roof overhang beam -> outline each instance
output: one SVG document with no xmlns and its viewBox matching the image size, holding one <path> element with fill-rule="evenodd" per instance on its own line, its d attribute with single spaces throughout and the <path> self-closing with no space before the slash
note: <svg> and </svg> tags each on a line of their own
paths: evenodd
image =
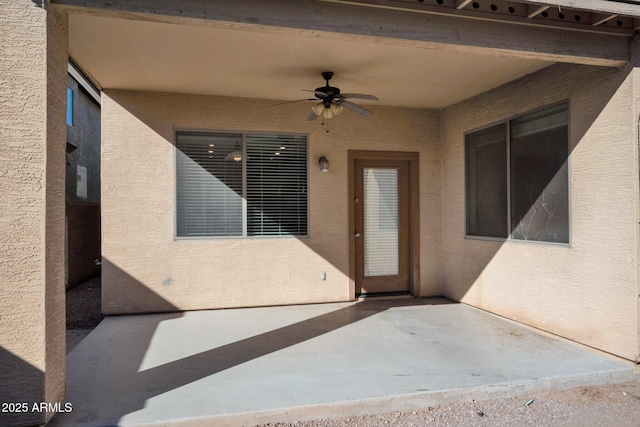
<svg viewBox="0 0 640 427">
<path fill-rule="evenodd" d="M 527 8 L 527 18 L 534 18 L 551 7 L 549 6 L 534 6 L 528 5 Z"/>
<path fill-rule="evenodd" d="M 610 14 L 623 15 L 633 17 L 640 17 L 640 1 L 636 2 L 626 2 L 606 0 L 525 0 L 511 0 L 520 3 L 525 3 L 560 8 L 565 8 L 605 14 Z"/>
<path fill-rule="evenodd" d="M 304 0 L 293 2 L 285 0 L 228 0 L 212 2 L 203 2 L 199 0 L 131 0 L 119 2 L 100 0 L 52 0 L 53 4 L 70 12 L 89 13 L 107 17 L 200 25 L 206 25 L 237 29 L 279 32 L 285 34 L 293 29 L 311 34 L 323 32 L 332 37 L 370 40 L 375 42 L 433 49 L 446 49 L 454 52 L 486 54 L 560 62 L 616 67 L 626 64 L 629 59 L 629 35 L 576 31 L 512 23 L 439 14 L 417 13 L 396 7 L 399 2 L 380 0 L 376 1 Z"/>
</svg>

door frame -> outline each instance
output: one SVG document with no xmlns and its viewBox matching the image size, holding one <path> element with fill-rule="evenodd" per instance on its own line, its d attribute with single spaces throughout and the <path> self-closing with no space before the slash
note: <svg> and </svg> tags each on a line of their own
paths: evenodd
<svg viewBox="0 0 640 427">
<path fill-rule="evenodd" d="M 356 160 L 398 160 L 408 162 L 409 166 L 409 291 L 412 296 L 419 297 L 420 267 L 420 219 L 419 188 L 419 152 L 414 152 L 348 150 L 348 223 L 349 230 L 348 234 L 349 244 L 349 293 L 351 301 L 356 299 L 356 240 L 354 236 L 355 230 L 355 206 L 354 202 L 355 192 L 354 178 Z"/>
</svg>

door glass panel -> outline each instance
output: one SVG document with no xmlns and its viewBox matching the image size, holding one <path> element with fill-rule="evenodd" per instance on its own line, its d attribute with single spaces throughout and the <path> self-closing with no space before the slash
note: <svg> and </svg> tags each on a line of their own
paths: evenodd
<svg viewBox="0 0 640 427">
<path fill-rule="evenodd" d="M 368 277 L 375 276 L 390 276 L 399 274 L 398 228 L 398 169 L 387 169 L 364 168 L 364 275 Z"/>
</svg>

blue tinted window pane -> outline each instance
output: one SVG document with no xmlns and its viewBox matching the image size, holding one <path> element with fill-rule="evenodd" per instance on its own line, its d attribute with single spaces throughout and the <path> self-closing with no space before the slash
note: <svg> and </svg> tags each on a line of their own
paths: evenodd
<svg viewBox="0 0 640 427">
<path fill-rule="evenodd" d="M 67 112 L 66 119 L 67 125 L 73 126 L 73 91 L 69 86 L 67 89 Z"/>
</svg>

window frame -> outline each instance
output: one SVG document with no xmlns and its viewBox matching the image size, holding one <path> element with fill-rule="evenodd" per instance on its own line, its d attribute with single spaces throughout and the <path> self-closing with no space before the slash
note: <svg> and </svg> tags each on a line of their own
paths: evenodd
<svg viewBox="0 0 640 427">
<path fill-rule="evenodd" d="M 310 209 L 310 193 L 309 189 L 310 167 L 309 134 L 298 132 L 281 132 L 273 131 L 225 129 L 216 129 L 181 127 L 174 127 L 173 132 L 173 186 L 173 198 L 174 202 L 173 215 L 173 240 L 178 241 L 230 240 L 277 239 L 307 239 L 311 237 Z M 242 169 L 242 235 L 228 236 L 178 236 L 178 175 L 177 171 L 178 157 L 177 137 L 180 132 L 191 133 L 216 134 L 235 134 L 241 137 L 242 161 L 241 159 Z M 248 205 L 246 197 L 247 187 L 247 146 L 246 141 L 249 134 L 264 135 L 284 135 L 305 136 L 307 145 L 305 162 L 306 166 L 306 190 L 307 194 L 306 203 L 307 226 L 306 235 L 248 235 Z"/>
<path fill-rule="evenodd" d="M 464 133 L 464 150 L 465 180 L 465 235 L 484 240 L 505 240 L 509 235 L 509 230 L 510 220 L 509 216 L 510 208 L 510 177 L 508 171 L 509 156 L 510 154 L 509 133 L 510 135 L 509 121 L 503 121 L 486 126 Z M 469 159 L 470 155 L 468 147 L 470 145 L 468 139 L 469 135 L 485 131 L 500 126 L 505 127 L 505 143 L 506 145 L 504 154 L 507 164 L 505 171 L 506 187 L 505 185 L 506 213 L 505 225 L 506 224 L 507 237 L 500 237 L 477 235 L 468 233 L 469 227 L 469 189 L 468 185 L 469 181 L 469 169 L 470 171 Z"/>
<path fill-rule="evenodd" d="M 497 242 L 504 242 L 572 248 L 572 201 L 571 178 L 571 154 L 572 150 L 571 115 L 572 108 L 570 99 L 564 100 L 526 111 L 511 116 L 467 131 L 463 132 L 464 190 L 464 239 Z M 511 185 L 511 122 L 525 116 L 556 107 L 562 105 L 566 105 L 567 111 L 567 191 L 568 243 L 518 239 L 512 238 Z M 507 205 L 507 238 L 475 235 L 468 233 L 468 191 L 469 169 L 467 151 L 467 138 L 471 134 L 494 127 L 503 124 L 506 128 L 506 153 Z"/>
</svg>

